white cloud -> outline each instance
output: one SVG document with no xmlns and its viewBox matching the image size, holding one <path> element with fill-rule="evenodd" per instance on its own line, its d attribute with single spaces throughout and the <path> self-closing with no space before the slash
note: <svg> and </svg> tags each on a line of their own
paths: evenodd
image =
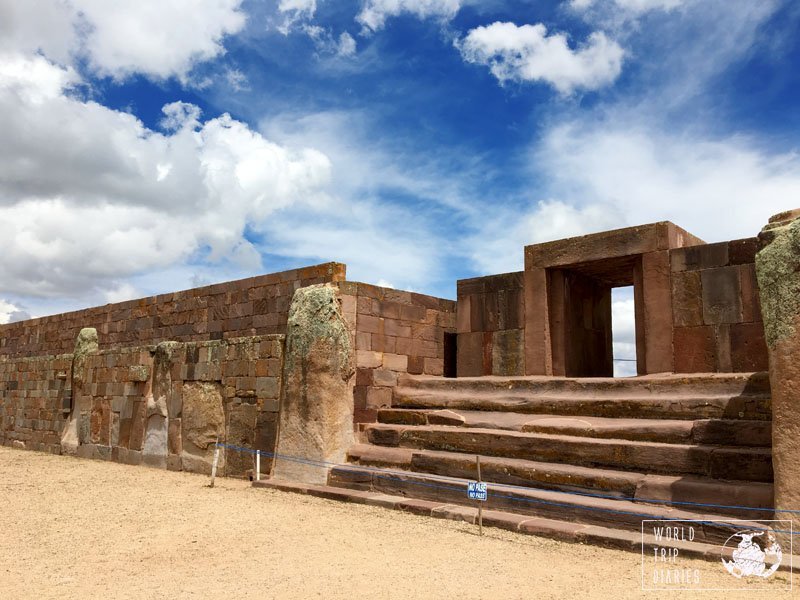
<svg viewBox="0 0 800 600">
<path fill-rule="evenodd" d="M 621 72 L 624 52 L 620 46 L 601 32 L 592 33 L 585 42 L 574 50 L 569 47 L 567 37 L 560 33 L 548 35 L 546 27 L 542 24 L 518 26 L 509 22 L 496 22 L 490 25 L 474 28 L 457 44 L 465 61 L 488 66 L 495 77 L 502 83 L 507 81 L 528 82 L 547 82 L 564 95 L 578 89 L 594 90 L 613 83 Z"/>
<path fill-rule="evenodd" d="M 468 255 L 480 274 L 492 274 L 523 270 L 524 264 L 523 246 L 620 227 L 620 215 L 612 209 L 599 205 L 577 206 L 557 200 L 547 200 L 535 203 L 530 210 L 510 208 L 505 209 L 495 208 L 490 216 L 485 214 L 479 220 L 479 234 L 466 240 L 465 247 L 469 249 Z"/>
<path fill-rule="evenodd" d="M 168 133 L 149 130 L 134 117 L 73 96 L 68 92 L 75 79 L 70 70 L 50 63 L 43 57 L 5 56 L 0 61 L 0 129 L 3 133 L 0 162 L 0 291 L 41 296 L 82 293 L 94 288 L 113 289 L 128 276 L 182 262 L 199 252 L 208 252 L 210 261 L 231 261 L 251 269 L 260 266 L 260 256 L 243 234 L 248 225 L 265 221 L 276 211 L 299 202 L 324 206 L 332 168 L 326 155 L 311 149 L 290 149 L 273 143 L 226 114 L 200 122 L 200 111 L 191 104 L 175 103 L 165 106 Z"/>
<path fill-rule="evenodd" d="M 325 54 L 331 54 L 344 58 L 353 57 L 356 53 L 357 45 L 355 39 L 347 32 L 343 32 L 336 38 L 330 29 L 315 25 L 304 24 L 300 30 L 307 34 L 314 44 L 317 52 Z"/>
<path fill-rule="evenodd" d="M 612 210 L 630 225 L 669 219 L 708 241 L 754 236 L 772 214 L 794 207 L 800 194 L 800 156 L 795 153 L 772 153 L 758 143 L 741 136 L 725 137 L 716 139 L 674 131 L 668 132 L 631 121 L 632 117 L 623 113 L 615 120 L 591 124 L 581 121 L 554 128 L 532 159 L 551 182 L 549 193 L 567 203 L 604 210 Z"/>
<path fill-rule="evenodd" d="M 278 26 L 278 30 L 286 36 L 299 24 L 306 24 L 314 17 L 316 10 L 316 0 L 280 0 L 278 7 L 278 11 L 284 16 L 283 22 Z"/>
<path fill-rule="evenodd" d="M 637 15 L 654 10 L 661 10 L 668 11 L 687 4 L 694 0 L 606 0 L 604 3 L 603 0 L 572 0 L 569 5 L 576 10 L 585 10 L 602 3 L 607 5 L 612 4 L 617 8 Z"/>
<path fill-rule="evenodd" d="M 11 303 L 0 299 L 0 325 L 32 318 L 30 314 Z"/>
<path fill-rule="evenodd" d="M 365 0 L 361 10 L 355 19 L 362 25 L 365 32 L 374 32 L 383 28 L 387 19 L 408 13 L 421 19 L 434 18 L 443 21 L 449 21 L 455 16 L 461 7 L 463 0 Z"/>
<path fill-rule="evenodd" d="M 111 2 L 103 0 L 0 0 L 0 51 L 29 53 L 40 51 L 51 59 L 64 65 L 71 64 L 77 59 L 85 59 L 91 70 L 100 75 L 123 79 L 136 72 L 159 80 L 174 76 L 185 81 L 190 71 L 197 63 L 215 58 L 224 52 L 222 41 L 225 36 L 237 33 L 245 25 L 245 14 L 240 10 L 241 0 L 140 0 L 136 2 Z"/>
</svg>

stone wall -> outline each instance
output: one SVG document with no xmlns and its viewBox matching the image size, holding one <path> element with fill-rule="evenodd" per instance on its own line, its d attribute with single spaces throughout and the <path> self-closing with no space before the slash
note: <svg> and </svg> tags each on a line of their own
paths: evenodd
<svg viewBox="0 0 800 600">
<path fill-rule="evenodd" d="M 461 280 L 457 284 L 458 376 L 505 375 L 524 375 L 524 305 L 523 272 L 498 275 Z"/>
<path fill-rule="evenodd" d="M 209 472 L 215 441 L 274 452 L 277 432 L 284 335 L 270 335 L 201 342 L 164 342 L 158 345 L 103 350 L 87 355 L 75 375 L 81 381 L 72 388 L 73 355 L 0 360 L 0 405 L 3 414 L 0 443 L 56 453 L 69 452 L 80 456 L 194 472 Z M 252 455 L 225 450 L 219 474 L 242 476 L 253 466 Z M 62 433 L 73 419 L 77 435 L 77 447 L 61 445 Z M 262 459 L 262 473 L 270 472 L 271 460 Z"/>
<path fill-rule="evenodd" d="M 353 282 L 341 282 L 339 286 L 341 293 L 342 315 L 355 332 L 356 364 L 356 381 L 354 391 L 354 419 L 356 423 L 375 422 L 379 408 L 392 406 L 392 388 L 397 384 L 397 373 L 443 375 L 445 367 L 445 334 L 455 334 L 455 301 L 415 293 Z"/>
<path fill-rule="evenodd" d="M 187 342 L 225 339 L 246 336 L 284 333 L 290 303 L 295 289 L 318 283 L 345 281 L 346 266 L 338 263 L 327 263 L 319 265 L 188 290 L 24 321 L 0 326 L 0 356 L 37 356 L 71 352 L 79 331 L 86 327 L 94 327 L 99 335 L 101 349 L 105 349 L 156 343 L 167 340 Z"/>
<path fill-rule="evenodd" d="M 672 281 L 675 371 L 684 373 L 699 372 L 745 372 L 767 370 L 768 362 L 754 263 L 757 249 L 757 238 L 750 238 L 671 250 L 670 255 Z"/>
<path fill-rule="evenodd" d="M 70 404 L 72 354 L 16 359 L 0 358 L 0 444 L 60 454 L 61 433 Z M 66 413 L 61 410 L 64 406 L 68 407 Z"/>
</svg>

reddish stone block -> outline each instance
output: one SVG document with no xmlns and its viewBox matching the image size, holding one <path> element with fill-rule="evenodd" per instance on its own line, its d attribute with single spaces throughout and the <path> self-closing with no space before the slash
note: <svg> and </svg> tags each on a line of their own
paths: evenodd
<svg viewBox="0 0 800 600">
<path fill-rule="evenodd" d="M 359 332 L 382 334 L 384 333 L 384 321 L 382 318 L 366 315 L 359 315 L 357 321 L 357 327 Z"/>
<path fill-rule="evenodd" d="M 456 325 L 458 333 L 467 333 L 471 331 L 471 319 L 470 310 L 471 296 L 460 296 L 457 305 L 457 310 Z"/>
<path fill-rule="evenodd" d="M 366 402 L 366 408 L 371 409 L 390 408 L 392 404 L 392 392 L 391 388 L 369 387 L 367 389 Z"/>
<path fill-rule="evenodd" d="M 719 267 L 723 267 L 729 264 L 728 246 L 728 242 L 719 242 L 721 243 L 699 245 L 683 248 L 674 249 L 670 251 L 671 271 L 678 272 L 692 270 L 699 270 Z"/>
<path fill-rule="evenodd" d="M 357 410 L 366 408 L 367 396 L 367 390 L 370 389 L 366 386 L 357 385 L 353 387 L 354 407 Z"/>
<path fill-rule="evenodd" d="M 443 359 L 435 358 L 424 358 L 424 373 L 430 375 L 438 376 L 442 376 L 444 368 L 444 363 Z"/>
<path fill-rule="evenodd" d="M 356 373 L 356 379 L 355 386 L 368 386 L 372 385 L 373 381 L 372 374 L 374 369 L 364 368 L 357 368 Z"/>
<path fill-rule="evenodd" d="M 742 302 L 742 295 L 740 279 L 740 266 L 705 269 L 701 274 L 702 282 L 703 312 L 705 324 L 720 324 L 741 322 L 743 317 Z"/>
<path fill-rule="evenodd" d="M 701 326 L 697 327 L 681 327 L 675 328 L 673 341 L 675 352 L 675 372 L 680 373 L 711 372 L 715 371 L 715 341 L 713 329 L 709 326 Z"/>
<path fill-rule="evenodd" d="M 742 312 L 742 321 L 747 322 L 758 322 L 762 321 L 759 293 L 754 264 L 744 264 L 739 266 L 740 272 Z"/>
<path fill-rule="evenodd" d="M 420 337 L 412 333 L 413 329 L 412 326 L 404 324 L 397 320 L 391 319 L 386 319 L 384 322 L 384 334 L 388 336 L 401 337 Z"/>
<path fill-rule="evenodd" d="M 426 311 L 425 307 L 414 306 L 408 305 L 402 305 L 401 308 L 401 319 L 411 321 L 424 321 L 426 317 Z"/>
<path fill-rule="evenodd" d="M 678 327 L 697 326 L 703 325 L 703 305 L 700 273 L 696 271 L 674 272 L 672 278 L 672 304 L 674 325 Z"/>
<path fill-rule="evenodd" d="M 424 358 L 419 356 L 408 356 L 408 374 L 422 374 L 424 370 Z"/>
<path fill-rule="evenodd" d="M 729 251 L 729 265 L 740 265 L 751 264 L 755 262 L 755 256 L 759 248 L 759 243 L 757 237 L 728 241 Z"/>
<path fill-rule="evenodd" d="M 744 372 L 765 371 L 769 369 L 767 348 L 765 341 L 763 324 L 757 323 L 732 324 L 730 328 L 731 360 L 733 372 Z"/>
<path fill-rule="evenodd" d="M 377 386 L 394 387 L 397 383 L 397 376 L 395 372 L 387 369 L 380 368 L 372 370 L 373 385 Z M 427 366 L 427 359 L 425 359 L 425 365 Z"/>
<path fill-rule="evenodd" d="M 374 352 L 385 352 L 396 353 L 396 338 L 386 335 L 372 334 L 371 339 L 371 347 Z"/>
<path fill-rule="evenodd" d="M 642 296 L 644 312 L 646 373 L 669 372 L 673 370 L 673 354 L 672 289 L 669 251 L 647 253 L 642 256 Z"/>
</svg>

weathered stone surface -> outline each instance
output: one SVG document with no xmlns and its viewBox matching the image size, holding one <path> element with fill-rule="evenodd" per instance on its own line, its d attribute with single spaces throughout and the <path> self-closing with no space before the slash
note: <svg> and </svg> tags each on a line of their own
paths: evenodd
<svg viewBox="0 0 800 600">
<path fill-rule="evenodd" d="M 775 507 L 779 509 L 796 509 L 800 504 L 800 217 L 800 211 L 790 211 L 773 217 L 759 236 L 763 246 L 756 256 L 756 267 L 765 333 L 769 356 L 769 367 L 772 396 L 773 426 L 772 430 L 775 498 Z"/>
<path fill-rule="evenodd" d="M 79 445 L 84 441 L 89 441 L 89 425 L 86 421 L 91 407 L 91 397 L 84 395 L 84 387 L 86 364 L 88 356 L 98 351 L 98 336 L 95 328 L 83 328 L 77 338 L 73 356 L 72 373 L 72 409 L 67 422 L 62 432 L 61 441 L 62 451 L 66 454 L 75 454 Z M 83 427 L 80 426 L 83 414 Z"/>
<path fill-rule="evenodd" d="M 251 449 L 256 447 L 256 428 L 258 412 L 257 406 L 253 404 L 239 404 L 230 406 L 227 417 L 226 438 L 226 443 L 231 446 Z M 248 471 L 254 468 L 254 453 L 247 452 L 226 447 L 225 454 L 226 458 L 225 462 L 226 466 L 225 474 L 229 476 L 242 477 L 246 475 Z"/>
<path fill-rule="evenodd" d="M 211 461 L 213 457 L 214 445 L 218 439 L 222 442 L 225 438 L 225 418 L 223 407 L 222 386 L 216 383 L 206 382 L 186 382 L 182 388 L 183 408 L 181 423 L 183 469 L 198 472 L 210 472 Z"/>
<path fill-rule="evenodd" d="M 331 463 L 343 463 L 346 458 L 346 452 L 353 442 L 353 390 L 355 367 L 351 335 L 340 309 L 338 288 L 330 285 L 316 285 L 296 290 L 288 317 L 278 447 L 278 455 Z M 328 467 L 321 465 L 312 465 L 279 458 L 275 462 L 274 477 L 310 483 L 326 483 Z"/>
</svg>

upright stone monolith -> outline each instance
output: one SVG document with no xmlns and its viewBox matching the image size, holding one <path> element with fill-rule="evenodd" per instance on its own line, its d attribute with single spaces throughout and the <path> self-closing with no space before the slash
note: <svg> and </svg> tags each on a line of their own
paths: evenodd
<svg viewBox="0 0 800 600">
<path fill-rule="evenodd" d="M 325 484 L 329 468 L 321 463 L 343 463 L 353 440 L 353 378 L 354 372 L 353 347 L 349 330 L 341 312 L 338 288 L 329 284 L 322 284 L 299 289 L 294 294 L 288 318 L 277 450 L 278 456 L 274 464 L 273 478 L 317 484 Z"/>
<path fill-rule="evenodd" d="M 800 208 L 773 216 L 758 236 L 762 247 L 756 257 L 756 267 L 764 326 L 769 355 L 769 365 L 772 405 L 772 456 L 773 460 L 775 509 L 800 510 Z M 776 518 L 791 518 L 791 514 L 777 512 Z"/>
<path fill-rule="evenodd" d="M 64 454 L 76 454 L 78 448 L 81 444 L 89 442 L 89 438 L 91 411 L 91 396 L 84 393 L 84 383 L 86 375 L 86 364 L 88 356 L 98 352 L 98 335 L 95 328 L 82 328 L 78 335 L 73 356 L 71 379 L 71 409 L 70 414 L 62 432 L 61 447 Z"/>
</svg>

